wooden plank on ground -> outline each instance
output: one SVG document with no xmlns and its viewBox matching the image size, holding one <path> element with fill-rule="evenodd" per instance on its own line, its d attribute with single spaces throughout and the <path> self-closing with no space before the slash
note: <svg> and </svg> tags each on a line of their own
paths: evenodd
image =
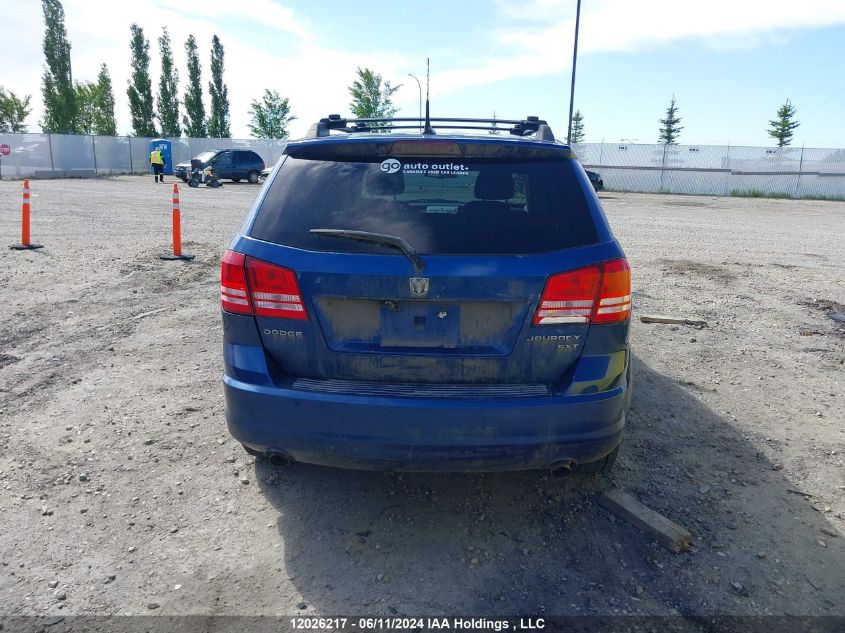
<svg viewBox="0 0 845 633">
<path fill-rule="evenodd" d="M 649 534 L 655 537 L 660 544 L 671 551 L 677 553 L 687 550 L 691 544 L 692 535 L 689 531 L 641 503 L 631 496 L 618 489 L 612 489 L 599 496 L 599 504 Z"/>
<path fill-rule="evenodd" d="M 659 315 L 640 315 L 640 321 L 644 323 L 676 324 L 696 326 L 697 327 L 702 327 L 706 326 L 706 321 L 693 319 L 674 317 Z"/>
<path fill-rule="evenodd" d="M 136 315 L 132 318 L 137 320 L 156 314 L 160 313 L 171 308 L 168 307 L 164 307 L 158 309 L 146 312 Z"/>
</svg>

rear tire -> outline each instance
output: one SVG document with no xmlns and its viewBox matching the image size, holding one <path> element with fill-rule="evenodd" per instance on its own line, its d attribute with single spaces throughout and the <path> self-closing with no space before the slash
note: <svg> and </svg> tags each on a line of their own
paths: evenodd
<svg viewBox="0 0 845 633">
<path fill-rule="evenodd" d="M 612 468 L 617 458 L 619 451 L 619 445 L 613 451 L 603 458 L 598 461 L 580 464 L 575 472 L 579 474 L 604 474 L 609 472 Z"/>
<path fill-rule="evenodd" d="M 248 180 L 251 184 L 255 184 L 259 182 L 259 172 L 255 171 L 250 171 L 248 175 Z"/>
</svg>

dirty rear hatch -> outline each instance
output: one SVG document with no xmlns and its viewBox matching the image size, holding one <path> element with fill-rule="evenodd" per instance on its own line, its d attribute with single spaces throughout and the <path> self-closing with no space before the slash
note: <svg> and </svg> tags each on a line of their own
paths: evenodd
<svg viewBox="0 0 845 633">
<path fill-rule="evenodd" d="M 349 143 L 334 146 L 292 147 L 270 187 L 243 245 L 256 258 L 294 270 L 308 317 L 299 321 L 257 316 L 264 348 L 286 378 L 321 381 L 348 380 L 384 383 L 443 385 L 538 385 L 558 382 L 578 358 L 589 324 L 561 322 L 550 328 L 532 328 L 532 319 L 549 275 L 601 260 L 603 250 L 587 202 L 580 172 L 568 150 L 553 146 L 527 152 L 511 145 L 450 142 L 404 141 L 400 143 Z M 401 237 L 413 252 L 385 243 L 379 236 Z M 359 231 L 352 240 L 345 232 Z"/>
</svg>

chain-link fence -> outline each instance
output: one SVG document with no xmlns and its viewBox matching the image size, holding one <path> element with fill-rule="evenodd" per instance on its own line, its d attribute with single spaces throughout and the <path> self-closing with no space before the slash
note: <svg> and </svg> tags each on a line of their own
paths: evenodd
<svg viewBox="0 0 845 633">
<path fill-rule="evenodd" d="M 31 134 L 0 134 L 0 172 L 3 178 L 78 177 L 149 172 L 150 138 L 45 134 L 35 133 Z M 178 164 L 208 150 L 231 149 L 250 149 L 259 154 L 268 167 L 276 163 L 288 141 L 264 139 L 249 139 L 171 138 L 172 164 Z"/>
<path fill-rule="evenodd" d="M 644 144 L 614 143 L 581 143 L 573 146 L 580 161 L 586 168 L 600 173 L 607 189 L 625 191 L 718 195 L 765 195 L 772 196 L 845 198 L 845 149 L 817 149 L 793 147 L 775 148 L 767 147 Z"/>
<path fill-rule="evenodd" d="M 635 144 L 619 143 L 585 143 L 573 145 L 577 155 L 585 167 L 600 173 L 608 190 L 716 195 L 730 194 L 845 198 L 845 149 L 826 149 L 691 145 Z M 0 156 L 0 169 L 4 178 L 45 177 L 78 177 L 149 172 L 149 138 L 40 134 L 0 134 L 0 147 L 8 146 L 9 155 Z M 172 140 L 172 164 L 186 161 L 204 151 L 233 148 L 254 150 L 269 166 L 278 161 L 287 142 L 267 139 L 237 139 L 177 138 Z"/>
</svg>

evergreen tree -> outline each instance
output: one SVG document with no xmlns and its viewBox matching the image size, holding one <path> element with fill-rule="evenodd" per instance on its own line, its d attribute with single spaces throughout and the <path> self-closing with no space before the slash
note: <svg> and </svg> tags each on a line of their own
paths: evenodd
<svg viewBox="0 0 845 633">
<path fill-rule="evenodd" d="M 154 106 L 151 83 L 149 72 L 149 42 L 144 36 L 142 28 L 133 23 L 130 28 L 132 36 L 130 44 L 131 54 L 132 74 L 127 91 L 134 135 L 144 137 L 153 137 L 157 135 L 154 122 Z"/>
<path fill-rule="evenodd" d="M 666 118 L 658 120 L 661 124 L 658 142 L 672 145 L 677 144 L 677 140 L 683 127 L 678 125 L 682 119 L 676 115 L 678 111 L 676 104 L 675 96 L 673 95 L 669 106 L 666 112 Z"/>
<path fill-rule="evenodd" d="M 209 83 L 210 105 L 210 113 L 208 127 L 208 135 L 213 138 L 225 138 L 230 137 L 230 119 L 228 93 L 227 87 L 223 81 L 224 63 L 224 49 L 216 33 L 212 39 L 211 62 L 210 67 L 211 79 Z"/>
<path fill-rule="evenodd" d="M 797 114 L 796 108 L 788 100 L 777 110 L 777 119 L 770 121 L 770 128 L 767 134 L 777 140 L 778 147 L 782 147 L 790 145 L 793 137 L 793 132 L 800 124 L 795 118 Z"/>
<path fill-rule="evenodd" d="M 30 104 L 31 96 L 29 95 L 21 99 L 12 91 L 8 92 L 0 85 L 0 133 L 24 133 L 28 130 L 24 122 L 31 112 Z"/>
<path fill-rule="evenodd" d="M 43 131 L 52 133 L 72 134 L 78 132 L 78 106 L 73 82 L 70 53 L 71 47 L 64 24 L 65 14 L 60 0 L 42 0 L 42 6 L 45 23 L 45 33 L 43 43 L 43 51 L 47 62 L 42 79 L 42 92 L 44 107 Z"/>
<path fill-rule="evenodd" d="M 111 80 L 107 65 L 103 63 L 98 74 L 94 103 L 93 130 L 93 134 L 105 136 L 116 136 L 117 132 L 115 114 L 115 102 Z"/>
<path fill-rule="evenodd" d="M 185 114 L 182 119 L 186 136 L 194 138 L 206 137 L 207 133 L 201 79 L 201 71 L 196 40 L 192 34 L 187 39 L 185 46 L 188 59 L 188 82 L 184 99 Z"/>
<path fill-rule="evenodd" d="M 89 135 L 93 134 L 93 125 L 97 87 L 97 84 L 89 81 L 75 83 L 76 98 L 78 106 L 78 116 L 77 129 L 78 133 Z"/>
<path fill-rule="evenodd" d="M 359 67 L 356 72 L 358 77 L 348 89 L 351 96 L 350 108 L 355 118 L 390 118 L 394 116 L 397 110 L 392 104 L 392 95 L 400 88 L 401 84 L 394 87 L 387 81 L 383 81 L 382 76 L 367 68 L 363 70 Z"/>
<path fill-rule="evenodd" d="M 576 110 L 573 115 L 572 124 L 572 130 L 570 142 L 573 144 L 584 142 L 585 138 L 584 126 L 583 121 L 583 117 L 579 110 Z"/>
<path fill-rule="evenodd" d="M 170 37 L 166 26 L 158 40 L 161 60 L 161 72 L 157 102 L 158 111 L 157 115 L 160 124 L 162 136 L 172 138 L 181 137 L 181 128 L 179 119 L 178 72 L 175 66 Z"/>
<path fill-rule="evenodd" d="M 289 122 L 297 118 L 290 114 L 289 99 L 281 97 L 277 91 L 265 89 L 261 102 L 253 100 L 251 106 L 251 120 L 249 124 L 249 129 L 252 136 L 257 138 L 284 139 L 288 137 L 289 132 L 287 128 Z"/>
<path fill-rule="evenodd" d="M 114 100 L 111 81 L 106 64 L 102 64 L 97 82 L 77 82 L 75 87 L 79 106 L 79 132 L 84 134 L 93 135 L 112 136 L 116 135 L 116 125 L 114 111 Z"/>
</svg>

